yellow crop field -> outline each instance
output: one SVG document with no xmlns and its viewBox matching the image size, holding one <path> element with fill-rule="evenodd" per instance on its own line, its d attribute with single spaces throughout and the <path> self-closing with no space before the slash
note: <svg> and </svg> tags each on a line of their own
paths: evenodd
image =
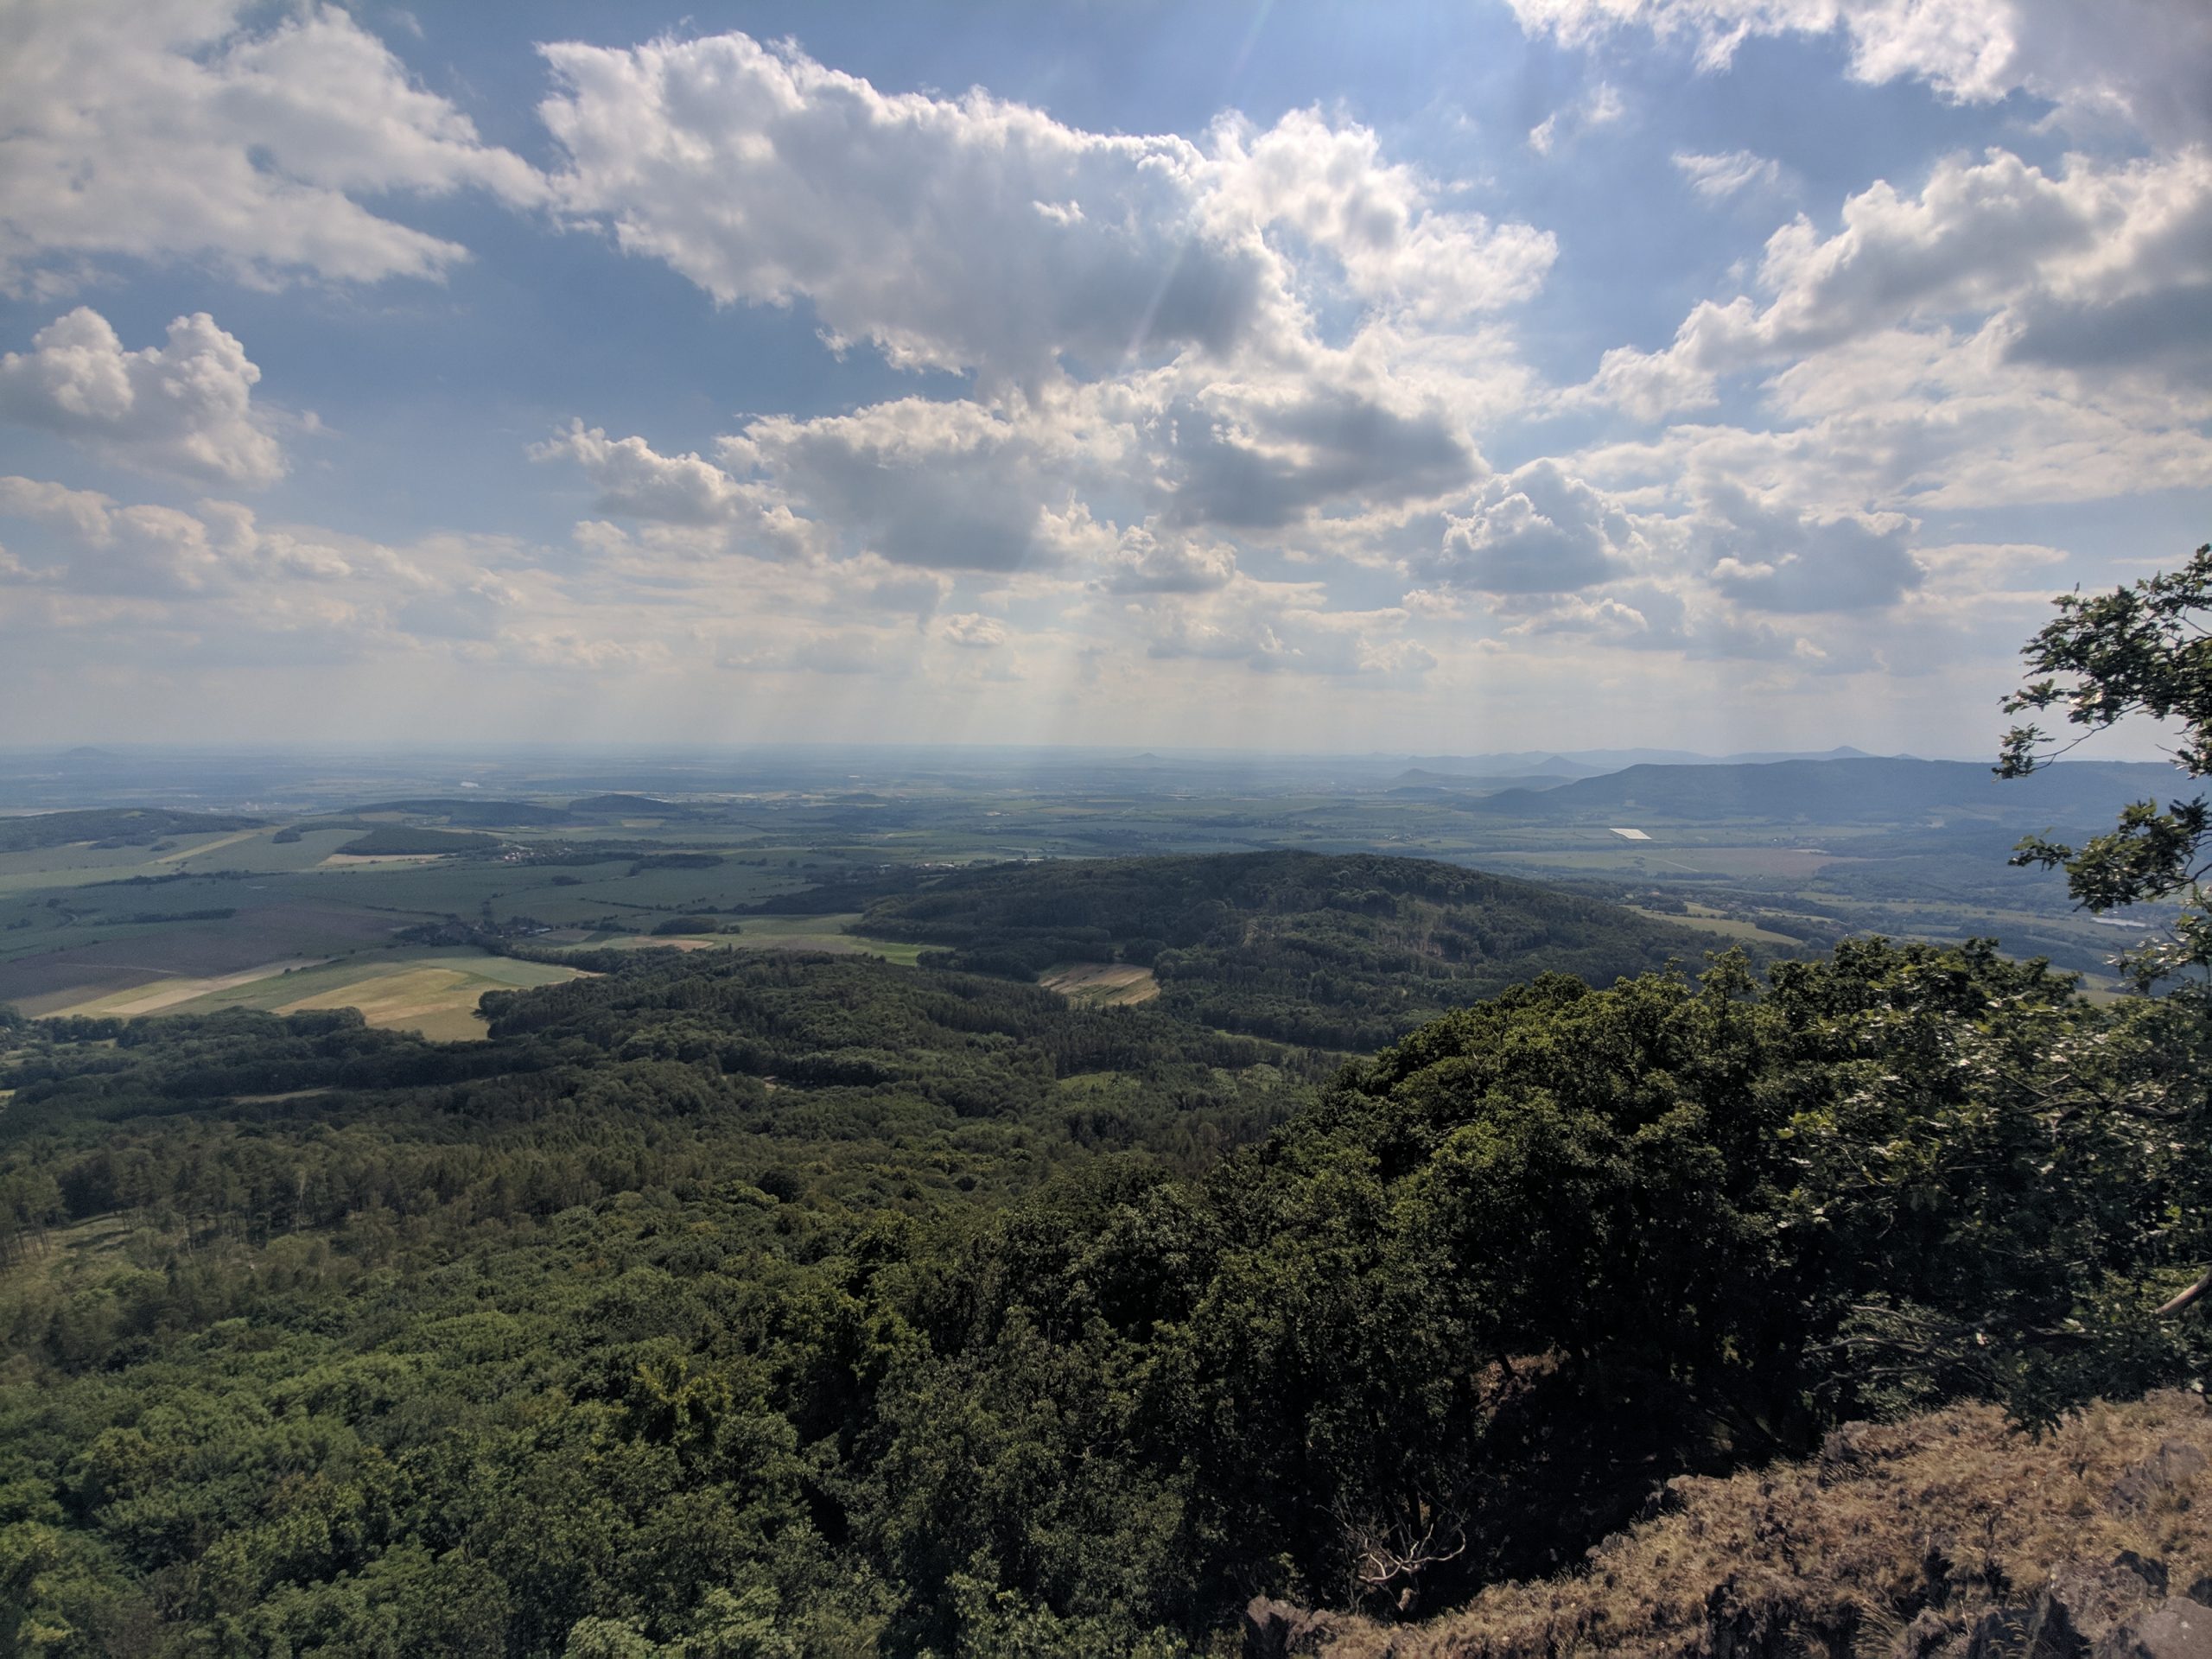
<svg viewBox="0 0 2212 1659">
<path fill-rule="evenodd" d="M 259 983 L 292 971 L 319 967 L 320 960 L 295 958 L 273 961 L 225 975 L 165 976 L 118 990 L 102 990 L 86 999 L 57 1007 L 33 1007 L 41 1014 L 131 1017 L 168 1011 L 182 1004 L 219 995 L 222 992 Z"/>
<path fill-rule="evenodd" d="M 384 963 L 346 983 L 319 987 L 275 1006 L 273 1012 L 287 1014 L 314 1008 L 355 1007 L 371 1026 L 416 1032 L 432 1040 L 452 1041 L 480 1039 L 487 1033 L 475 1009 L 485 992 L 558 982 L 582 976 L 579 969 L 498 957 L 450 956 Z"/>
<path fill-rule="evenodd" d="M 275 962 L 228 975 L 194 977 L 177 976 L 103 993 L 67 1007 L 41 1009 L 41 1013 L 134 1016 L 156 1013 L 204 1014 L 237 1007 L 285 1014 L 305 1009 L 358 1007 L 371 1026 L 414 1031 L 435 1040 L 469 1040 L 486 1035 L 475 1007 L 483 993 L 559 982 L 579 976 L 582 969 L 468 952 L 377 953 L 328 962 Z"/>
</svg>

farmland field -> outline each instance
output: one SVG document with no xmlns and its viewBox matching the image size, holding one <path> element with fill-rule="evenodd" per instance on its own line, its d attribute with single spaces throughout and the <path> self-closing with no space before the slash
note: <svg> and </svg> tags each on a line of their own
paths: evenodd
<svg viewBox="0 0 2212 1659">
<path fill-rule="evenodd" d="M 1268 762 L 1225 775 L 1212 761 L 1054 766 L 1034 772 L 988 758 L 887 775 L 799 759 L 763 763 L 712 793 L 693 766 L 678 799 L 647 800 L 637 775 L 504 785 L 507 796 L 454 797 L 454 787 L 314 770 L 288 783 L 292 810 L 271 810 L 270 768 L 257 760 L 251 790 L 223 796 L 212 776 L 195 779 L 196 800 L 218 814 L 203 834 L 172 810 L 155 838 L 29 845 L 16 816 L 16 850 L 0 854 L 0 999 L 38 1015 L 67 1010 L 135 1014 L 237 1002 L 280 965 L 360 979 L 363 952 L 398 963 L 434 946 L 723 949 L 874 954 L 911 965 L 922 947 L 848 933 L 873 899 L 978 861 L 1275 849 L 1420 856 L 1563 885 L 1700 928 L 1715 941 L 1781 949 L 1865 932 L 1942 939 L 1981 935 L 2104 980 L 2117 932 L 2072 913 L 2058 879 L 2005 866 L 2018 824 L 1993 823 L 1984 806 L 1845 821 L 1738 790 L 1736 808 L 1697 814 L 1698 796 L 1678 789 L 1649 812 L 1616 803 L 1543 819 L 1554 790 L 1527 794 L 1529 817 L 1501 813 L 1477 784 L 1422 770 L 1418 787 L 1394 788 L 1391 761 Z M 369 825 L 468 836 L 453 853 L 334 858 Z M 466 986 L 385 986 L 386 1001 L 467 1004 Z M 118 785 L 67 804 L 128 810 L 148 799 Z M 1063 988 L 1090 1000 L 1139 995 L 1135 980 L 1124 986 L 1071 980 Z M 1665 794 L 1664 767 L 1630 792 Z M 1612 830 L 1639 826 L 1651 839 L 1630 842 Z M 704 918 L 688 933 L 657 930 Z"/>
<path fill-rule="evenodd" d="M 1633 905 L 1631 909 L 1649 918 L 1712 933 L 1722 938 L 1788 947 L 1798 943 L 1794 938 L 1769 930 L 1745 920 L 1692 912 L 1678 914 Z"/>
<path fill-rule="evenodd" d="M 0 1001 L 16 1001 L 34 1014 L 48 1014 L 165 981 L 226 977 L 275 963 L 338 956 L 386 942 L 410 919 L 332 904 L 280 902 L 238 906 L 232 915 L 145 925 L 102 925 L 97 918 L 75 917 L 75 925 L 0 933 L 11 952 L 0 964 Z"/>
<path fill-rule="evenodd" d="M 823 951 L 834 954 L 867 954 L 879 956 L 904 965 L 913 965 L 921 947 L 910 943 L 866 938 L 844 932 L 844 926 L 859 919 L 856 913 L 817 916 L 748 916 L 743 919 L 741 933 L 726 942 L 744 949 Z"/>
<path fill-rule="evenodd" d="M 484 992 L 560 982 L 580 976 L 580 969 L 476 953 L 410 953 L 364 956 L 341 963 L 306 966 L 225 986 L 174 1006 L 173 1013 L 208 1013 L 228 1007 L 247 1007 L 276 1013 L 355 1007 L 371 1026 L 416 1031 L 432 1040 L 465 1040 L 483 1037 L 486 1027 L 474 1010 Z"/>
<path fill-rule="evenodd" d="M 1054 967 L 1040 976 L 1039 983 L 1077 1001 L 1111 1006 L 1128 1006 L 1148 1001 L 1159 995 L 1159 985 L 1150 969 L 1125 963 L 1077 963 Z"/>
</svg>

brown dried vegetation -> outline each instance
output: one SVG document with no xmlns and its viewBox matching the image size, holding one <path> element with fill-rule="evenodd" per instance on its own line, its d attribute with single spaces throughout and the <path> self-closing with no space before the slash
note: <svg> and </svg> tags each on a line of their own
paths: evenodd
<svg viewBox="0 0 2212 1659">
<path fill-rule="evenodd" d="M 1394 1628 L 1338 1617 L 1313 1621 L 1287 1649 L 1348 1659 L 1569 1659 L 1603 1655 L 1633 1659 L 1870 1659 L 1873 1656 L 2024 1652 L 2038 1616 L 2048 1628 L 2065 1608 L 2075 1632 L 2053 1651 L 2083 1650 L 2122 1622 L 2198 1586 L 2212 1558 L 2212 1417 L 2200 1395 L 2167 1390 L 2129 1404 L 2093 1403 L 2038 1438 L 2012 1428 L 1995 1407 L 1967 1404 L 1891 1425 L 1853 1424 L 1831 1433 L 1817 1459 L 1723 1479 L 1676 1478 L 1653 1496 L 1653 1517 L 1596 1546 L 1582 1569 L 1554 1579 L 1494 1585 L 1459 1611 L 1425 1625 Z"/>
</svg>

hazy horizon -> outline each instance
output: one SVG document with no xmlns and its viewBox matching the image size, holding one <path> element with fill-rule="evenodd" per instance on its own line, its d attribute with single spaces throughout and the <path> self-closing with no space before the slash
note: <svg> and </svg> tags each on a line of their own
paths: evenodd
<svg viewBox="0 0 2212 1659">
<path fill-rule="evenodd" d="M 0 745 L 628 746 L 874 741 L 1357 755 L 1627 748 L 1993 755 L 2018 652 L 2057 594 L 2177 564 L 2212 521 L 2212 10 L 2159 0 L 2077 15 L 2018 0 L 1853 8 L 1819 0 L 1505 0 L 1347 10 L 1317 3 L 1103 8 L 423 6 L 162 3 L 13 7 L 0 35 Z"/>
</svg>

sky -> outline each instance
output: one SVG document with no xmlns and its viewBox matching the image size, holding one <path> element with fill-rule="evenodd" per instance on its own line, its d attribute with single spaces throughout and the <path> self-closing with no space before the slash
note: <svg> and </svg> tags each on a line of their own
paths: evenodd
<svg viewBox="0 0 2212 1659">
<path fill-rule="evenodd" d="M 2181 0 L 1522 0 L 880 4 L 232 3 L 228 0 L 0 0 L 0 743 L 995 741 L 1435 753 L 1627 745 L 1991 753 L 2024 642 L 2059 592 L 2145 576 L 2212 536 L 2212 10 Z"/>
</svg>

